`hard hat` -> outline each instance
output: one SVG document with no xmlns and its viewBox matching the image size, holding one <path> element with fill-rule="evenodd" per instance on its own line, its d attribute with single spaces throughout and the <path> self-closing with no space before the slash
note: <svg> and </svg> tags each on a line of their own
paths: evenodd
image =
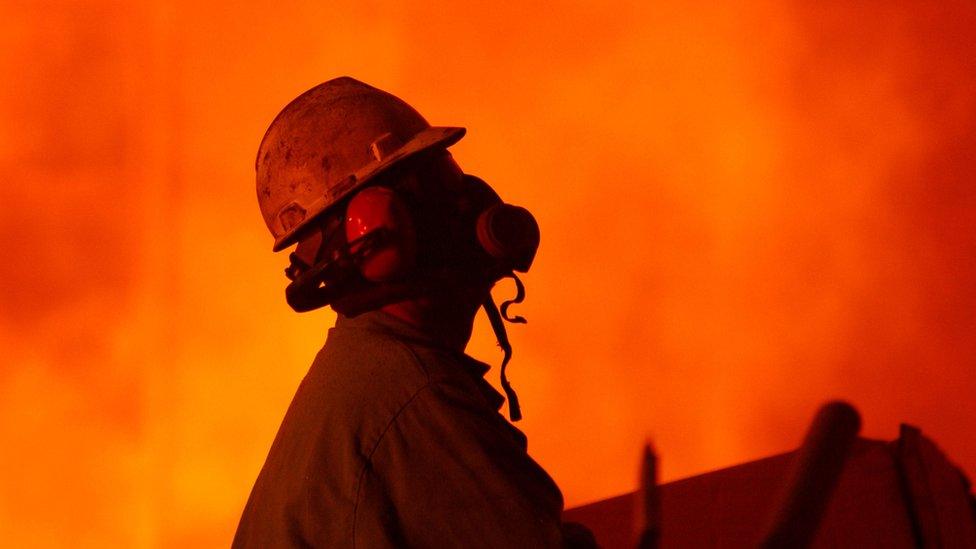
<svg viewBox="0 0 976 549">
<path fill-rule="evenodd" d="M 360 189 L 385 170 L 424 151 L 448 147 L 464 137 L 465 129 L 460 127 L 433 127 L 415 110 L 397 97 L 349 77 L 340 77 L 325 82 L 307 91 L 288 104 L 272 122 L 260 144 L 256 161 L 257 197 L 263 217 L 275 240 L 273 250 L 280 251 L 297 241 L 297 236 L 311 221 Z"/>
</svg>

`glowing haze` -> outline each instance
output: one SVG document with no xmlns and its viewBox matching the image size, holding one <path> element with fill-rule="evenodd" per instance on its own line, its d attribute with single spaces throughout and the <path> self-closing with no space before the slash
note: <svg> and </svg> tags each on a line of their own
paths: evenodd
<svg viewBox="0 0 976 549">
<path fill-rule="evenodd" d="M 665 481 L 791 449 L 820 400 L 843 396 L 861 408 L 867 436 L 893 439 L 902 420 L 921 426 L 970 474 L 976 473 L 976 184 L 976 9 L 971 2 L 912 3 L 750 2 L 715 9 L 653 2 L 618 3 L 277 2 L 261 7 L 193 2 L 64 2 L 6 2 L 0 11 L 0 168 L 0 234 L 5 258 L 0 267 L 0 538 L 12 546 L 225 547 L 286 406 L 334 317 L 328 310 L 296 316 L 283 301 L 285 255 L 274 255 L 254 197 L 253 156 L 269 120 L 295 95 L 331 76 L 350 75 L 404 97 L 436 124 L 467 126 L 469 135 L 453 149 L 463 168 L 491 182 L 507 200 L 531 208 L 543 227 L 543 241 L 520 312 L 531 322 L 511 330 L 515 351 L 510 377 L 521 395 L 531 452 L 558 480 L 570 506 L 632 489 L 639 446 L 650 435 L 660 451 Z M 500 358 L 486 323 L 479 321 L 469 352 L 495 365 Z"/>
</svg>

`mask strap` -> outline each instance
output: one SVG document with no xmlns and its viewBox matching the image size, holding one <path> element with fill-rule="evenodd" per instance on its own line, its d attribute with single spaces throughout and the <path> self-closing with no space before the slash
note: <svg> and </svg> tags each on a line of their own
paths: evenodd
<svg viewBox="0 0 976 549">
<path fill-rule="evenodd" d="M 499 347 L 503 350 L 504 356 L 500 371 L 500 383 L 506 395 L 509 407 L 509 416 L 512 422 L 519 421 L 522 417 L 517 395 L 508 380 L 506 374 L 506 369 L 512 355 L 512 348 L 510 344 L 501 314 L 492 297 L 489 295 L 482 305 L 487 315 L 498 342 Z"/>
<path fill-rule="evenodd" d="M 502 278 L 513 278 L 516 288 L 516 296 L 512 299 L 503 302 L 500 309 L 501 316 L 507 321 L 511 323 L 517 323 L 524 324 L 528 322 L 524 317 L 517 315 L 513 317 L 508 315 L 508 308 L 513 304 L 521 304 L 524 300 L 526 295 L 524 286 L 522 282 L 514 272 L 510 272 Z"/>
</svg>

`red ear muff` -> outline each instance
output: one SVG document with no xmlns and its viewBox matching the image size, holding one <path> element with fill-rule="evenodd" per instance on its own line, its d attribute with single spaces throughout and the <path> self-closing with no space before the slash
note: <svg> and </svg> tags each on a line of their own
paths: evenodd
<svg viewBox="0 0 976 549">
<path fill-rule="evenodd" d="M 504 268 L 526 273 L 532 263 L 540 242 L 540 229 L 533 215 L 525 208 L 503 203 L 499 203 L 490 207 L 480 214 L 477 221 L 476 230 L 478 241 L 487 253 L 498 261 Z"/>
<path fill-rule="evenodd" d="M 368 234 L 380 231 L 385 235 L 376 248 L 360 259 L 358 265 L 364 278 L 374 282 L 390 281 L 404 276 L 414 268 L 416 261 L 416 231 L 406 206 L 391 188 L 374 186 L 362 190 L 351 199 L 346 209 L 345 228 L 346 241 L 354 246 L 351 251 L 355 252 L 355 242 Z"/>
</svg>

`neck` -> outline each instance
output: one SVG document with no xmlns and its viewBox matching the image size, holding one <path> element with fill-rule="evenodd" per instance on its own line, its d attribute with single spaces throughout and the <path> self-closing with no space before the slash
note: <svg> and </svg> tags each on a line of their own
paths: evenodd
<svg viewBox="0 0 976 549">
<path fill-rule="evenodd" d="M 382 311 L 409 324 L 434 340 L 455 351 L 463 352 L 472 334 L 474 318 L 481 303 L 468 299 L 462 299 L 458 296 L 443 295 L 441 296 L 425 296 L 384 306 Z"/>
</svg>

